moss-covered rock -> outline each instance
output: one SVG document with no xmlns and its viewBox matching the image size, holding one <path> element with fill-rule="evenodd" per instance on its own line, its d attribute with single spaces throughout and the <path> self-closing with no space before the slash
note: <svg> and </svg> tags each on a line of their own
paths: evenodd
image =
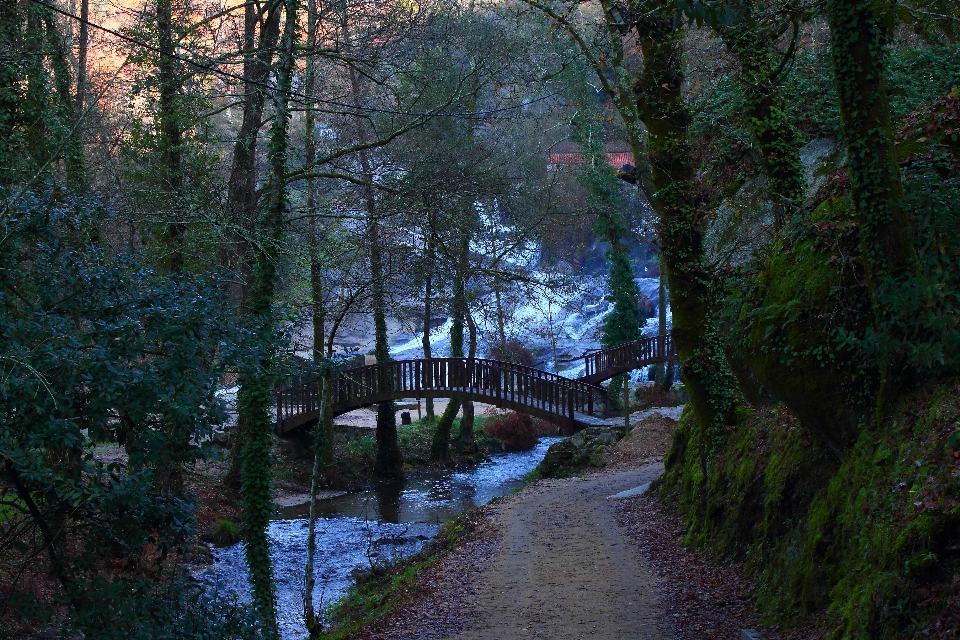
<svg viewBox="0 0 960 640">
<path fill-rule="evenodd" d="M 729 358 L 733 362 L 742 361 L 760 386 L 789 407 L 804 427 L 839 459 L 856 439 L 866 383 L 863 368 L 850 351 L 838 347 L 841 332 L 858 330 L 867 300 L 864 288 L 858 284 L 859 270 L 855 259 L 856 229 L 850 214 L 851 204 L 848 196 L 825 197 L 805 222 L 777 241 L 757 272 L 748 281 L 746 291 L 733 298 L 740 310 L 736 325 L 740 332 L 739 350 Z"/>
<path fill-rule="evenodd" d="M 543 478 L 563 478 L 575 475 L 583 469 L 601 467 L 605 465 L 602 453 L 624 436 L 624 427 L 598 426 L 587 428 L 568 438 L 550 446 L 544 458 L 535 470 L 537 476 Z"/>
<path fill-rule="evenodd" d="M 689 541 L 709 546 L 719 557 L 743 559 L 758 579 L 758 602 L 771 618 L 785 623 L 812 614 L 822 616 L 830 638 L 916 638 L 928 629 L 933 637 L 949 637 L 960 625 L 960 404 L 960 380 L 918 391 L 904 401 L 889 421 L 864 427 L 850 453 L 839 465 L 784 406 L 762 410 L 729 433 L 703 466 L 690 416 L 680 419 L 660 493 L 683 512 L 689 524 Z"/>
</svg>

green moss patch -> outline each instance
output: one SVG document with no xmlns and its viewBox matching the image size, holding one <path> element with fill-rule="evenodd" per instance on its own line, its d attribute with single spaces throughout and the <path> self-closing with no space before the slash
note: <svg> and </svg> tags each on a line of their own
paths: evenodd
<svg viewBox="0 0 960 640">
<path fill-rule="evenodd" d="M 720 448 L 703 459 L 692 416 L 680 420 L 661 486 L 664 499 L 678 507 L 687 519 L 689 541 L 709 547 L 719 558 L 742 558 L 758 580 L 758 604 L 773 622 L 789 623 L 811 615 L 822 615 L 830 638 L 889 638 L 944 637 L 960 624 L 960 462 L 956 432 L 960 432 L 960 383 L 956 380 L 911 394 L 886 424 L 864 428 L 850 454 L 838 465 L 800 425 L 796 418 L 782 406 L 763 410 L 727 434 Z"/>
</svg>

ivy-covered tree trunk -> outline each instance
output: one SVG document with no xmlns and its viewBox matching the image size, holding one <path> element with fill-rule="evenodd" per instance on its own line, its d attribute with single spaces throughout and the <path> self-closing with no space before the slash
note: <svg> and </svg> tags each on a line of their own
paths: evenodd
<svg viewBox="0 0 960 640">
<path fill-rule="evenodd" d="M 904 192 L 895 151 L 892 125 L 884 76 L 888 28 L 881 15 L 882 5 L 874 0 L 827 0 L 826 7 L 831 33 L 833 62 L 854 205 L 860 228 L 861 248 L 869 287 L 873 293 L 884 278 L 911 275 L 917 268 L 917 257 L 911 241 L 911 225 L 903 202 Z"/>
<path fill-rule="evenodd" d="M 77 112 L 80 117 L 84 117 L 85 105 L 85 100 L 87 89 L 87 67 L 89 43 L 89 0 L 81 0 L 80 7 L 80 20 L 78 38 L 76 93 Z"/>
<path fill-rule="evenodd" d="M 744 119 L 751 134 L 768 179 L 769 192 L 773 199 L 775 228 L 779 231 L 789 216 L 802 206 L 805 194 L 805 177 L 797 143 L 796 131 L 785 114 L 778 89 L 777 76 L 785 66 L 777 67 L 771 40 L 772 35 L 750 15 L 754 4 L 750 2 L 743 8 L 746 14 L 742 20 L 719 30 L 727 47 L 736 57 L 740 64 L 737 80 L 745 99 Z"/>
<path fill-rule="evenodd" d="M 467 313 L 466 282 L 469 265 L 469 248 L 470 234 L 468 230 L 461 228 L 459 234 L 456 268 L 453 276 L 452 323 L 450 334 L 452 358 L 464 358 L 464 331 L 465 321 Z M 431 448 L 431 458 L 439 463 L 449 460 L 451 433 L 453 422 L 461 407 L 461 401 L 452 397 L 437 423 Z"/>
<path fill-rule="evenodd" d="M 242 452 L 241 489 L 247 562 L 255 607 L 265 626 L 267 637 L 277 637 L 276 618 L 276 595 L 267 529 L 273 508 L 271 485 L 271 440 L 273 421 L 270 411 L 273 398 L 274 377 L 272 373 L 272 338 L 276 332 L 273 309 L 277 280 L 277 263 L 284 230 L 284 213 L 286 206 L 286 169 L 290 113 L 288 100 L 292 82 L 294 59 L 293 53 L 297 24 L 298 0 L 287 0 L 283 9 L 286 17 L 277 74 L 278 90 L 274 96 L 275 112 L 272 124 L 268 155 L 271 173 L 266 190 L 268 199 L 265 212 L 255 227 L 261 232 L 254 250 L 253 280 L 249 300 L 249 305 L 255 334 L 264 339 L 255 365 L 241 375 L 238 402 L 246 430 Z"/>
<path fill-rule="evenodd" d="M 1 0 L 0 5 L 0 166 L 11 167 L 16 153 L 15 130 L 22 117 L 22 106 L 21 92 L 16 89 L 19 79 L 18 68 L 13 64 L 14 58 L 20 55 L 20 44 L 23 36 L 18 11 L 18 3 L 12 0 Z M 16 183 L 16 171 L 0 171 L 0 187 Z"/>
<path fill-rule="evenodd" d="M 923 339 L 909 334 L 908 323 L 902 316 L 904 301 L 916 296 L 924 299 L 927 294 L 910 290 L 910 280 L 919 273 L 919 260 L 912 241 L 912 226 L 904 201 L 904 190 L 895 149 L 893 130 L 885 81 L 885 50 L 890 31 L 881 14 L 885 4 L 871 0 L 827 0 L 826 10 L 831 32 L 832 54 L 855 215 L 859 226 L 860 250 L 873 309 L 873 323 L 879 340 L 894 345 L 880 363 L 881 379 L 877 394 L 875 419 L 881 419 L 891 409 L 900 387 L 899 382 L 908 377 L 905 352 L 913 351 Z"/>
<path fill-rule="evenodd" d="M 251 307 L 243 308 L 242 304 L 248 302 L 250 272 L 246 238 L 236 229 L 252 229 L 256 223 L 258 202 L 257 193 L 256 149 L 258 133 L 262 126 L 266 94 L 262 84 L 268 78 L 280 31 L 281 8 L 274 4 L 264 16 L 257 46 L 257 26 L 262 23 L 256 5 L 250 3 L 244 6 L 244 77 L 250 81 L 245 84 L 243 117 L 234 147 L 232 164 L 228 184 L 228 213 L 234 228 L 229 233 L 230 241 L 222 243 L 220 263 L 235 271 L 235 278 L 241 281 L 239 294 L 242 313 L 249 315 L 253 313 Z M 237 486 L 241 483 L 243 451 L 247 430 L 247 420 L 241 410 L 232 443 L 231 464 L 227 479 L 230 484 Z"/>
<path fill-rule="evenodd" d="M 85 190 L 86 182 L 75 107 L 67 48 L 50 8 L 44 4 L 0 1 L 0 122 L 0 185 L 14 185 L 37 188 L 43 181 L 60 177 L 53 175 L 61 165 L 66 169 L 66 181 L 72 190 L 79 193 Z"/>
<path fill-rule="evenodd" d="M 77 194 L 86 191 L 87 183 L 80 133 L 80 128 L 77 124 L 78 114 L 76 110 L 76 101 L 72 91 L 74 84 L 72 78 L 68 51 L 65 39 L 59 28 L 52 10 L 40 5 L 43 18 L 43 25 L 46 36 L 46 55 L 52 70 L 54 82 L 58 98 L 57 107 L 64 137 L 60 142 L 61 148 L 57 150 L 57 155 L 63 158 L 66 170 L 67 183 Z"/>
<path fill-rule="evenodd" d="M 183 179 L 182 172 L 182 150 L 183 134 L 180 120 L 177 113 L 177 97 L 181 89 L 181 83 L 178 74 L 178 61 L 174 60 L 175 48 L 171 0 L 156 0 L 157 33 L 160 52 L 157 62 L 159 73 L 158 131 L 160 139 L 163 189 L 167 197 L 166 208 L 176 218 Z M 183 242 L 185 224 L 179 220 L 173 220 L 167 224 L 169 263 L 170 271 L 175 274 L 181 271 L 184 263 Z"/>
<path fill-rule="evenodd" d="M 674 21 L 672 2 L 659 1 L 654 7 L 647 6 L 643 19 L 637 24 L 639 44 L 645 66 L 634 88 L 638 109 L 649 133 L 648 148 L 655 192 L 651 202 L 660 219 L 661 231 L 661 260 L 667 270 L 673 316 L 672 336 L 682 363 L 682 376 L 700 425 L 709 434 L 727 421 L 730 413 L 733 387 L 725 366 L 714 316 L 717 300 L 704 251 L 704 219 L 697 196 L 695 168 L 688 141 L 689 111 L 682 94 L 683 74 L 683 31 Z"/>
<path fill-rule="evenodd" d="M 474 431 L 475 423 L 475 410 L 473 401 L 467 400 L 463 402 L 462 413 L 459 436 L 461 451 L 464 453 L 472 454 L 476 453 L 476 444 Z M 465 316 L 469 332 L 469 346 L 467 355 L 468 361 L 472 361 L 476 358 L 477 338 L 477 327 L 467 305 L 465 305 Z"/>
</svg>

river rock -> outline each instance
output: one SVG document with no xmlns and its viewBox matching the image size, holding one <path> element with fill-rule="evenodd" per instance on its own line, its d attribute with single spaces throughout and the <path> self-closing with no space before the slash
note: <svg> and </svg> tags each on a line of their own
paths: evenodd
<svg viewBox="0 0 960 640">
<path fill-rule="evenodd" d="M 545 478 L 560 478 L 573 476 L 581 469 L 593 467 L 602 467 L 605 463 L 601 454 L 607 448 L 624 437 L 624 426 L 594 426 L 583 430 L 573 436 L 551 446 L 536 470 L 539 476 Z"/>
</svg>

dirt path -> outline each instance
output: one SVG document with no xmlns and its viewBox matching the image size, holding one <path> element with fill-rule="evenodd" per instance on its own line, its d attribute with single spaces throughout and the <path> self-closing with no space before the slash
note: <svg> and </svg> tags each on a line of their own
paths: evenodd
<svg viewBox="0 0 960 640">
<path fill-rule="evenodd" d="M 495 561 L 476 579 L 477 597 L 465 607 L 469 618 L 458 640 L 518 640 L 522 639 L 565 640 L 596 638 L 609 640 L 657 639 L 673 637 L 662 632 L 657 623 L 660 613 L 654 576 L 638 558 L 623 530 L 616 524 L 615 501 L 606 497 L 651 481 L 663 471 L 660 463 L 623 471 L 611 471 L 591 477 L 538 483 L 505 504 L 498 524 L 503 536 Z"/>
</svg>

